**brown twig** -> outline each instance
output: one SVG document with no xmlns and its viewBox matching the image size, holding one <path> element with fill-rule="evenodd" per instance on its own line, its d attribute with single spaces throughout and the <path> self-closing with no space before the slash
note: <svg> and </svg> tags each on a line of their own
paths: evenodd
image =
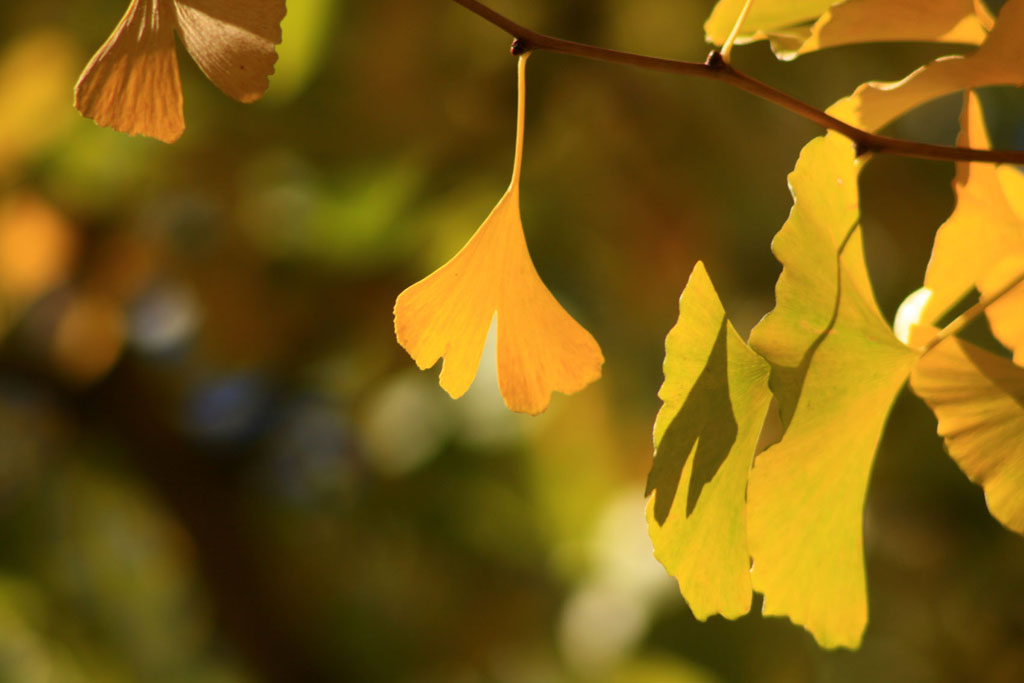
<svg viewBox="0 0 1024 683">
<path fill-rule="evenodd" d="M 609 49 L 541 34 L 520 25 L 476 0 L 453 0 L 457 3 L 516 38 L 520 50 L 542 50 L 576 56 L 588 59 L 628 65 L 650 70 L 707 78 L 727 83 L 786 109 L 825 128 L 837 131 L 855 143 L 859 154 L 876 153 L 946 161 L 976 161 L 1024 164 L 1024 151 L 980 149 L 921 143 L 874 134 L 850 125 L 735 69 L 726 62 L 717 51 L 713 51 L 706 62 L 700 63 L 660 58 Z"/>
</svg>

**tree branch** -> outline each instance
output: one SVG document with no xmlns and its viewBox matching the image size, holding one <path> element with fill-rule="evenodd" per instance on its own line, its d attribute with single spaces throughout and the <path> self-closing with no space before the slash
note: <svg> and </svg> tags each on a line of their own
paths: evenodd
<svg viewBox="0 0 1024 683">
<path fill-rule="evenodd" d="M 712 79 L 729 84 L 788 110 L 825 128 L 839 132 L 855 143 L 859 154 L 875 153 L 927 159 L 953 161 L 976 161 L 1024 164 L 1024 151 L 980 149 L 921 143 L 874 134 L 850 125 L 766 84 L 736 70 L 725 61 L 717 51 L 712 51 L 706 62 L 701 63 L 659 58 L 605 48 L 566 40 L 538 33 L 520 25 L 476 0 L 453 0 L 457 3 L 509 34 L 516 39 L 519 51 L 544 50 L 594 60 L 627 65 L 650 70 Z"/>
</svg>

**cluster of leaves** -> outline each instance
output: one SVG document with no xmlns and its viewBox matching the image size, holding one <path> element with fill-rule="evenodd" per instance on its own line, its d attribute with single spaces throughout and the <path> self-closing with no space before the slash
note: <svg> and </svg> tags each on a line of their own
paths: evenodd
<svg viewBox="0 0 1024 683">
<path fill-rule="evenodd" d="M 784 269 L 776 288 L 776 306 L 744 340 L 732 329 L 704 266 L 698 263 L 681 298 L 679 321 L 667 337 L 662 406 L 655 425 L 655 458 L 648 485 L 648 522 L 657 557 L 677 580 L 695 615 L 736 617 L 749 611 L 754 590 L 764 595 L 764 614 L 785 616 L 807 628 L 824 647 L 857 647 L 868 621 L 862 544 L 863 506 L 874 455 L 893 402 L 906 383 L 934 410 L 951 455 L 970 478 L 984 487 L 991 513 L 1008 528 L 1024 534 L 1024 316 L 1024 176 L 1016 167 L 961 163 L 956 176 L 957 208 L 938 232 L 923 288 L 908 297 L 893 327 L 883 319 L 874 298 L 861 244 L 858 179 L 866 160 L 845 137 L 832 132 L 807 144 L 789 178 L 794 210 L 772 244 Z M 536 415 L 547 407 L 552 391 L 573 393 L 597 378 L 604 359 L 596 341 L 561 307 L 541 281 L 529 256 L 519 212 L 525 100 L 525 57 L 520 57 L 516 157 L 510 187 L 472 239 L 450 262 L 400 295 L 394 309 L 397 338 L 422 369 L 444 358 L 440 384 L 456 398 L 473 382 L 489 327 L 497 317 L 498 383 L 509 408 Z M 778 57 L 788 59 L 830 46 L 877 41 L 927 41 L 979 45 L 970 56 L 938 59 L 896 83 L 865 83 L 828 113 L 864 130 L 875 131 L 927 100 L 965 90 L 961 145 L 988 146 L 980 104 L 970 89 L 992 85 L 1019 85 L 1024 79 L 1024 0 L 1008 0 L 996 21 L 978 0 L 849 0 L 845 2 L 758 0 L 740 27 L 740 42 L 769 39 Z M 101 124 L 171 142 L 184 130 L 173 35 L 176 28 L 199 66 L 223 92 L 243 102 L 259 98 L 272 71 L 285 0 L 262 0 L 244 5 L 206 0 L 133 0 L 119 27 L 85 70 L 75 93 L 78 108 Z M 984 312 L 996 338 L 1015 355 L 1011 361 L 955 337 L 964 325 Z M 741 11 L 742 0 L 720 0 L 705 26 L 709 42 L 722 45 Z M 765 427 L 774 402 L 781 421 L 781 436 L 765 449 Z M 940 330 L 937 325 L 960 311 L 955 308 L 976 291 L 981 301 Z"/>
<path fill-rule="evenodd" d="M 658 558 L 675 578 L 698 619 L 717 613 L 732 619 L 750 610 L 753 590 L 763 594 L 765 615 L 783 615 L 806 627 L 823 647 L 858 646 L 868 619 L 862 534 L 865 497 L 873 460 L 890 408 L 906 382 L 933 410 L 951 456 L 971 479 L 984 487 L 990 512 L 1008 528 L 1024 534 L 1024 370 L 1020 351 L 1024 298 L 1024 174 L 1014 166 L 960 163 L 954 183 L 958 202 L 952 216 L 938 229 L 923 288 L 907 298 L 892 328 L 883 319 L 873 297 L 861 243 L 858 176 L 865 163 L 849 141 L 833 132 L 806 145 L 789 179 L 795 206 L 772 245 L 784 268 L 776 287 L 776 306 L 743 341 L 731 327 L 704 268 L 698 263 L 680 300 L 680 319 L 667 337 L 662 406 L 655 427 L 656 457 L 649 481 L 648 523 Z M 830 114 L 872 132 L 922 103 L 945 94 L 986 85 L 1021 83 L 1024 65 L 1018 36 L 1024 28 L 1024 1 L 1009 0 L 995 23 L 980 3 L 852 0 L 830 7 L 828 2 L 765 2 L 755 2 L 741 33 L 747 40 L 768 39 L 783 59 L 833 45 L 882 40 L 919 40 L 981 44 L 971 56 L 939 58 L 896 83 L 867 83 L 829 109 Z M 1013 361 L 957 338 L 955 333 L 984 310 L 995 337 L 1015 353 Z M 965 97 L 960 145 L 989 146 L 979 100 L 970 92 Z M 710 41 L 721 43 L 742 3 L 721 0 L 705 27 Z M 781 437 L 759 453 L 758 440 L 773 398 L 782 421 Z M 934 328 L 974 292 L 982 299 L 940 331 Z"/>
</svg>

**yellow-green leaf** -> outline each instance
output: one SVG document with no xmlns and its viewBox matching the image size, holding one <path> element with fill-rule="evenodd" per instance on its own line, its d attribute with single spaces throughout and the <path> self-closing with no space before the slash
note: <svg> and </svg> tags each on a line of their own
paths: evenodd
<svg viewBox="0 0 1024 683">
<path fill-rule="evenodd" d="M 996 85 L 1024 85 L 1024 40 L 1020 39 L 1024 31 L 1024 0 L 1009 0 L 1002 8 L 998 20 L 985 41 L 975 52 L 966 57 L 956 56 L 940 58 L 920 68 L 899 82 L 869 82 L 858 87 L 853 94 L 835 103 L 828 111 L 832 115 L 856 126 L 869 130 L 877 130 L 908 111 L 933 99 L 963 90 Z"/>
<path fill-rule="evenodd" d="M 938 432 L 944 439 L 951 456 L 972 481 L 983 486 L 988 507 L 993 516 L 1013 531 L 1024 534 L 1024 369 L 1002 358 L 956 338 L 949 338 L 922 356 L 911 374 L 911 387 L 932 409 L 938 419 Z"/>
<path fill-rule="evenodd" d="M 768 388 L 769 366 L 743 342 L 729 322 L 702 263 L 696 264 L 680 300 L 679 319 L 666 338 L 665 380 L 658 394 L 663 403 L 654 428 L 655 458 L 646 489 L 653 494 L 647 505 L 647 519 L 656 557 L 675 578 L 694 615 L 702 620 L 716 613 L 732 619 L 749 612 L 752 596 L 746 534 L 745 495 L 748 476 L 757 441 L 772 396 Z"/>
<path fill-rule="evenodd" d="M 755 0 L 741 28 L 740 39 L 745 42 L 762 39 L 772 32 L 812 21 L 823 14 L 835 0 Z M 703 28 L 708 42 L 722 46 L 730 33 L 745 3 L 745 0 L 718 0 Z"/>
<path fill-rule="evenodd" d="M 790 179 L 795 199 L 794 210 L 773 243 L 773 251 L 785 267 L 776 289 L 776 307 L 751 333 L 751 346 L 772 363 L 772 386 L 781 407 L 786 428 L 781 440 L 756 458 L 748 489 L 748 529 L 754 590 L 764 594 L 764 614 L 785 616 L 806 627 L 823 647 L 858 647 L 867 621 L 867 601 L 862 542 L 863 509 L 870 470 L 886 418 L 916 356 L 897 341 L 879 313 L 870 290 L 857 223 L 857 162 L 852 143 L 831 133 L 806 145 Z"/>
</svg>

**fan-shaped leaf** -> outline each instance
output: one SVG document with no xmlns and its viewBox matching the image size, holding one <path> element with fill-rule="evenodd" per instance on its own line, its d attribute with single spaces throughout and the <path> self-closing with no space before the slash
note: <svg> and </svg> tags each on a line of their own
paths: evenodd
<svg viewBox="0 0 1024 683">
<path fill-rule="evenodd" d="M 748 489 L 748 516 L 753 588 L 764 595 L 764 614 L 786 616 L 809 630 L 823 647 L 857 647 L 868 617 L 862 546 L 863 507 L 872 462 L 888 412 L 913 363 L 915 354 L 897 341 L 879 313 L 868 282 L 857 222 L 857 161 L 851 142 L 831 133 L 806 145 L 790 179 L 795 201 L 791 216 L 773 242 L 773 250 L 785 268 L 776 288 L 776 307 L 751 333 L 751 346 L 772 363 L 772 387 L 780 404 L 786 430 L 781 440 L 756 458 Z"/>
<path fill-rule="evenodd" d="M 950 337 L 922 356 L 911 374 L 911 387 L 933 410 L 938 420 L 938 432 L 944 439 L 951 456 L 972 481 L 984 487 L 987 505 L 993 516 L 1010 529 L 1024 535 L 1024 369 L 1002 358 L 961 340 Z"/>
<path fill-rule="evenodd" d="M 658 396 L 663 402 L 654 430 L 655 458 L 646 489 L 653 494 L 647 507 L 647 519 L 656 557 L 678 581 L 681 590 L 695 616 L 702 620 L 714 612 L 733 619 L 749 611 L 752 596 L 746 533 L 745 492 L 754 451 L 771 398 L 768 386 L 769 366 L 744 343 L 728 321 L 703 264 L 698 262 L 680 299 L 680 317 L 666 338 L 665 379 Z"/>
<path fill-rule="evenodd" d="M 855 126 L 870 130 L 877 130 L 908 111 L 933 99 L 963 90 L 995 85 L 1024 85 L 1024 42 L 1020 39 L 1024 30 L 1024 0 L 1008 0 L 1001 10 L 998 20 L 985 41 L 975 52 L 966 57 L 956 56 L 940 58 L 920 68 L 899 82 L 869 82 L 858 87 L 853 94 L 835 103 L 827 112 Z"/>
<path fill-rule="evenodd" d="M 741 29 L 739 43 L 770 38 L 776 56 L 786 59 L 825 48 L 858 43 L 893 41 L 918 41 L 975 44 L 983 43 L 993 19 L 977 0 L 866 0 L 789 2 L 785 0 L 756 0 Z M 743 4 L 743 0 L 719 0 L 705 26 L 708 41 L 718 45 L 724 43 Z"/>
<path fill-rule="evenodd" d="M 399 342 L 423 370 L 444 359 L 439 383 L 455 399 L 467 391 L 475 376 L 490 323 L 497 316 L 497 359 L 499 387 L 509 409 L 536 415 L 547 407 L 552 392 L 574 393 L 599 377 L 604 358 L 595 340 L 559 304 L 539 278 L 528 252 L 519 210 L 519 190 L 525 107 L 525 56 L 520 58 L 516 153 L 511 185 L 494 209 L 467 244 L 447 264 L 400 294 L 395 305 L 395 330 Z"/>
<path fill-rule="evenodd" d="M 925 2 L 918 0 L 850 0 L 835 4 L 815 22 L 807 39 L 795 50 L 789 53 L 777 48 L 776 53 L 788 58 L 826 48 L 859 43 L 910 41 L 956 43 L 977 45 L 983 43 L 993 23 L 992 16 L 975 0 L 932 0 Z"/>
<path fill-rule="evenodd" d="M 276 57 L 274 46 L 281 41 L 280 23 L 285 13 L 285 0 L 249 0 L 242 2 L 227 0 L 132 0 L 125 15 L 110 37 L 85 68 L 76 87 L 76 108 L 85 116 L 121 132 L 146 135 L 169 143 L 178 139 L 184 130 L 183 103 L 173 33 L 178 28 L 187 49 L 210 80 L 226 94 L 242 102 L 253 102 L 265 92 Z"/>
<path fill-rule="evenodd" d="M 954 181 L 957 202 L 953 213 L 937 232 L 924 282 L 931 294 L 918 322 L 931 325 L 974 288 L 998 260 L 1018 250 L 1024 250 L 1024 218 L 1015 211 L 1010 199 L 1020 191 L 1019 183 L 1024 183 L 1024 176 L 1012 166 L 998 166 L 988 163 L 959 163 Z M 967 93 L 961 120 L 961 133 L 957 143 L 961 145 L 987 149 L 990 145 L 980 104 L 976 95 Z"/>
<path fill-rule="evenodd" d="M 247 103 L 259 99 L 268 87 L 268 78 L 274 71 L 274 65 L 277 59 L 275 47 L 282 39 L 280 25 L 285 15 L 285 0 L 247 0 L 243 2 L 226 2 L 222 0 L 175 0 L 178 27 L 182 40 L 190 54 L 210 80 L 223 92 L 234 99 Z"/>
<path fill-rule="evenodd" d="M 97 124 L 130 134 L 141 134 L 169 143 L 178 139 L 184 130 L 183 103 L 173 33 L 175 22 L 173 7 L 165 0 L 133 0 L 121 22 L 83 71 L 75 89 L 75 105 L 82 115 L 95 120 Z"/>
</svg>

